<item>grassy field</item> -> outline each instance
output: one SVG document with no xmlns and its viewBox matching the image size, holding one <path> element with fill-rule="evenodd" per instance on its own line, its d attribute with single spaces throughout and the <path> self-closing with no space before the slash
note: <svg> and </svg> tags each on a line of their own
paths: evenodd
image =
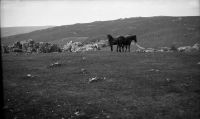
<svg viewBox="0 0 200 119">
<path fill-rule="evenodd" d="M 47 119 L 45 118 L 53 119 L 198 119 L 200 115 L 200 110 L 199 106 L 200 102 L 200 79 L 200 64 L 196 64 L 200 61 L 200 53 L 180 53 L 176 52 L 170 53 L 114 53 L 103 51 L 98 51 L 97 52 L 71 53 L 30 54 L 30 55 L 21 54 L 17 55 L 12 54 L 3 54 L 3 74 L 5 113 L 7 119 Z M 102 80 L 89 83 L 88 79 L 96 76 Z M 49 68 L 49 64 L 59 61 L 61 66 Z M 30 74 L 34 77 L 29 78 L 25 75 Z M 85 69 L 84 72 L 80 69 Z"/>
</svg>

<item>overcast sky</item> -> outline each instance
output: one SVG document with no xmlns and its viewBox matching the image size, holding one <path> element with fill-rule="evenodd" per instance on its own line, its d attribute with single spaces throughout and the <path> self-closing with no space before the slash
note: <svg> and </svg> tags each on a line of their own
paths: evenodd
<svg viewBox="0 0 200 119">
<path fill-rule="evenodd" d="M 1 27 L 16 26 L 33 26 L 56 25 L 65 25 L 77 23 L 84 23 L 96 21 L 112 20 L 122 18 L 136 17 L 141 16 L 141 17 L 156 16 L 200 16 L 200 0 L 1 0 Z"/>
</svg>

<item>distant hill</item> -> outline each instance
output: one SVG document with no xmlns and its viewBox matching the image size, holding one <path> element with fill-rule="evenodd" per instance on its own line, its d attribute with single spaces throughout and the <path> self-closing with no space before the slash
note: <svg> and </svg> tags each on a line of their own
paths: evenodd
<svg viewBox="0 0 200 119">
<path fill-rule="evenodd" d="M 97 21 L 95 22 L 82 24 L 66 25 L 54 27 L 42 30 L 39 30 L 28 33 L 11 36 L 6 37 L 2 38 L 2 44 L 11 44 L 16 41 L 20 41 L 30 39 L 37 41 L 50 42 L 59 44 L 63 44 L 68 41 L 73 40 L 87 42 L 98 40 L 107 40 L 106 34 L 110 34 L 115 37 L 119 35 L 135 34 L 137 35 L 138 43 L 139 44 L 144 47 L 158 47 L 167 46 L 169 47 L 173 45 L 179 46 L 188 45 L 192 45 L 195 43 L 200 43 L 200 16 L 180 17 L 172 17 L 161 16 L 157 17 L 141 17 L 121 19 L 109 21 Z"/>
<path fill-rule="evenodd" d="M 24 27 L 2 27 L 1 30 L 1 37 L 4 37 L 14 35 L 26 33 L 34 31 L 48 28 L 49 28 L 54 26 L 26 26 Z"/>
</svg>

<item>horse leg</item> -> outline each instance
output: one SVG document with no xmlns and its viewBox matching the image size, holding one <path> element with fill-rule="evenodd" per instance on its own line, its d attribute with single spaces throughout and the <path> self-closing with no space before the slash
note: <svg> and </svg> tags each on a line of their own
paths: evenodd
<svg viewBox="0 0 200 119">
<path fill-rule="evenodd" d="M 113 50 L 113 46 L 111 44 L 110 48 L 111 46 L 111 53 Z"/>
<path fill-rule="evenodd" d="M 130 45 L 128 45 L 128 49 L 130 53 Z"/>
<path fill-rule="evenodd" d="M 118 51 L 119 46 L 117 44 L 117 53 Z"/>
<path fill-rule="evenodd" d="M 124 46 L 122 46 L 122 52 L 124 52 Z"/>
<path fill-rule="evenodd" d="M 125 45 L 125 52 L 127 52 L 127 45 Z"/>
</svg>

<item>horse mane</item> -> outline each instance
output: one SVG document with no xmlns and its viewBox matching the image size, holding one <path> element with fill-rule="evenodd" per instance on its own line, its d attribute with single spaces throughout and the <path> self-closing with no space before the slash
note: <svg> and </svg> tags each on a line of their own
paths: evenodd
<svg viewBox="0 0 200 119">
<path fill-rule="evenodd" d="M 109 33 L 107 36 L 109 40 L 113 40 L 114 39 Z"/>
</svg>

